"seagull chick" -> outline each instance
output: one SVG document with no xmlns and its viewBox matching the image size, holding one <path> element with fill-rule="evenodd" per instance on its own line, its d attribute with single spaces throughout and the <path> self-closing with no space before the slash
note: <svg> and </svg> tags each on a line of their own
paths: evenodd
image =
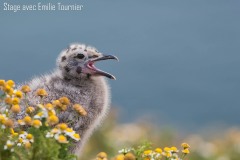
<svg viewBox="0 0 240 160">
<path fill-rule="evenodd" d="M 82 44 L 72 44 L 66 49 L 62 51 L 57 59 L 57 67 L 52 73 L 48 74 L 38 77 L 34 78 L 29 82 L 24 83 L 23 85 L 28 84 L 32 90 L 30 95 L 29 93 L 29 105 L 35 105 L 40 103 L 39 98 L 34 94 L 39 88 L 43 88 L 48 92 L 48 96 L 43 99 L 43 103 L 48 103 L 60 98 L 64 96 L 69 98 L 73 104 L 81 104 L 88 114 L 85 116 L 80 116 L 76 113 L 72 107 L 68 107 L 66 111 L 58 114 L 59 120 L 61 122 L 67 123 L 69 127 L 71 127 L 81 136 L 81 140 L 75 143 L 73 147 L 69 148 L 71 152 L 79 155 L 83 145 L 92 133 L 94 129 L 98 126 L 105 116 L 109 108 L 110 102 L 110 96 L 108 84 L 104 78 L 105 77 L 112 79 L 116 78 L 112 75 L 103 71 L 94 66 L 95 62 L 104 60 L 113 59 L 118 60 L 118 58 L 112 55 L 105 55 L 97 51 L 96 48 Z M 18 114 L 17 119 L 20 119 L 24 117 L 25 113 L 24 110 L 22 113 Z"/>
</svg>

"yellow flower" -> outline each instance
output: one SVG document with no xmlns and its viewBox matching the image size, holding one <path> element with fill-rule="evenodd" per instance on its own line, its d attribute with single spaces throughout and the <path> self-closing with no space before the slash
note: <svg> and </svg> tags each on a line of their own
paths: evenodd
<svg viewBox="0 0 240 160">
<path fill-rule="evenodd" d="M 63 105 L 59 108 L 63 111 L 66 111 L 67 109 L 67 105 Z"/>
<path fill-rule="evenodd" d="M 51 103 L 55 106 L 53 107 L 61 107 L 62 105 L 59 100 L 55 100 Z"/>
<path fill-rule="evenodd" d="M 63 105 L 59 100 L 56 100 L 52 102 L 53 106 L 58 108 L 62 110 L 63 111 L 65 111 L 67 109 L 67 105 Z"/>
<path fill-rule="evenodd" d="M 162 153 L 162 149 L 160 148 L 156 148 L 155 151 L 156 152 L 161 154 Z"/>
<path fill-rule="evenodd" d="M 11 107 L 11 111 L 14 113 L 18 113 L 22 110 L 21 109 L 19 105 L 14 105 Z"/>
<path fill-rule="evenodd" d="M 190 148 L 190 145 L 186 143 L 182 143 L 181 145 L 184 149 L 189 148 Z"/>
<path fill-rule="evenodd" d="M 29 114 L 35 111 L 35 108 L 30 106 L 31 107 L 27 107 L 26 110 L 26 112 Z"/>
<path fill-rule="evenodd" d="M 9 105 L 13 104 L 12 103 L 12 99 L 10 97 L 6 97 L 8 98 L 5 98 L 5 103 Z"/>
<path fill-rule="evenodd" d="M 59 135 L 57 139 L 59 143 L 68 143 L 67 138 L 63 135 Z"/>
<path fill-rule="evenodd" d="M 48 116 L 56 115 L 55 110 L 51 110 L 49 111 L 48 112 Z"/>
<path fill-rule="evenodd" d="M 40 117 L 43 117 L 44 116 L 44 112 L 40 111 L 42 112 L 38 112 L 36 115 Z"/>
<path fill-rule="evenodd" d="M 54 128 L 51 130 L 52 131 L 50 132 L 54 134 L 59 132 L 60 131 L 56 128 Z"/>
<path fill-rule="evenodd" d="M 20 137 L 18 140 L 19 143 L 22 143 L 23 141 L 22 137 L 21 139 Z"/>
<path fill-rule="evenodd" d="M 188 148 L 187 148 L 183 150 L 182 149 L 182 153 L 187 154 L 191 153 L 190 152 Z"/>
<path fill-rule="evenodd" d="M 11 87 L 11 88 L 15 86 L 15 82 L 13 80 L 9 80 L 5 83 Z"/>
<path fill-rule="evenodd" d="M 30 87 L 27 85 L 23 85 L 25 86 L 22 86 L 21 90 L 23 93 L 27 93 L 31 91 Z"/>
<path fill-rule="evenodd" d="M 55 115 L 52 115 L 48 117 L 48 123 L 51 125 L 57 124 L 59 122 L 59 118 Z"/>
<path fill-rule="evenodd" d="M 25 116 L 23 119 L 23 120 L 27 125 L 31 125 L 32 121 L 32 118 L 29 116 Z"/>
<path fill-rule="evenodd" d="M 26 139 L 31 140 L 33 139 L 33 135 L 31 134 L 27 134 L 26 137 Z"/>
<path fill-rule="evenodd" d="M 4 88 L 5 93 L 6 92 L 10 91 L 10 89 L 12 89 L 9 85 L 5 85 Z"/>
<path fill-rule="evenodd" d="M 60 103 L 62 103 L 64 105 L 69 105 L 70 103 L 69 99 L 66 97 L 62 97 L 59 99 Z"/>
<path fill-rule="evenodd" d="M 64 131 L 69 132 L 73 132 L 73 129 L 72 128 L 68 128 Z"/>
<path fill-rule="evenodd" d="M 18 136 L 18 133 L 15 132 L 13 128 L 10 128 L 10 132 L 12 136 Z"/>
<path fill-rule="evenodd" d="M 42 89 L 38 89 L 36 93 L 38 96 L 43 97 L 48 95 L 46 91 L 47 90 Z"/>
<path fill-rule="evenodd" d="M 11 96 L 12 96 L 12 95 L 14 91 L 9 85 L 5 85 L 4 88 L 4 92 Z"/>
<path fill-rule="evenodd" d="M 122 154 L 117 155 L 114 159 L 115 160 L 124 160 L 124 155 Z"/>
<path fill-rule="evenodd" d="M 131 153 L 127 153 L 124 158 L 124 160 L 136 160 L 135 156 Z"/>
<path fill-rule="evenodd" d="M 21 119 L 19 119 L 18 122 L 18 124 L 23 125 L 25 125 L 25 122 Z"/>
<path fill-rule="evenodd" d="M 8 139 L 4 147 L 5 150 L 8 149 L 12 148 L 14 144 L 15 143 L 9 140 Z"/>
<path fill-rule="evenodd" d="M 164 152 L 164 154 L 163 155 L 168 158 L 172 156 L 172 153 L 170 152 Z"/>
<path fill-rule="evenodd" d="M 31 143 L 30 142 L 26 142 L 24 145 L 25 148 L 28 149 L 31 147 Z"/>
<path fill-rule="evenodd" d="M 33 126 L 36 128 L 40 128 L 38 127 L 42 126 L 42 122 L 39 120 L 33 120 L 32 125 Z"/>
<path fill-rule="evenodd" d="M 12 104 L 15 105 L 19 104 L 20 101 L 19 98 L 15 97 L 12 99 Z"/>
<path fill-rule="evenodd" d="M 5 86 L 5 80 L 0 79 L 0 85 L 1 87 Z"/>
<path fill-rule="evenodd" d="M 173 151 L 174 153 L 178 152 L 178 149 L 177 148 L 173 146 L 173 147 L 170 148 L 172 153 Z"/>
<path fill-rule="evenodd" d="M 61 123 L 57 125 L 58 128 L 64 131 L 64 129 L 65 131 L 68 127 L 66 123 Z"/>
<path fill-rule="evenodd" d="M 73 135 L 74 140 L 79 141 L 80 139 L 80 135 L 76 133 L 74 134 Z"/>
<path fill-rule="evenodd" d="M 7 119 L 4 123 L 5 126 L 9 128 L 12 128 L 14 124 L 13 120 L 9 119 Z"/>
<path fill-rule="evenodd" d="M 15 96 L 21 99 L 23 96 L 22 92 L 20 91 L 16 91 L 15 94 Z"/>
<path fill-rule="evenodd" d="M 80 115 L 85 116 L 87 115 L 87 113 L 83 107 L 79 104 L 74 104 L 73 107 Z"/>
<path fill-rule="evenodd" d="M 97 158 L 99 158 L 104 159 L 102 158 L 107 158 L 107 154 L 104 152 L 100 152 L 99 154 L 98 152 Z"/>
<path fill-rule="evenodd" d="M 171 152 L 171 149 L 169 147 L 165 147 L 164 150 L 166 152 Z"/>
<path fill-rule="evenodd" d="M 154 151 L 150 150 L 146 150 L 142 153 L 145 155 L 149 155 Z"/>
<path fill-rule="evenodd" d="M 53 109 L 53 105 L 51 103 L 47 103 L 45 106 L 46 109 L 48 110 L 52 110 Z"/>
<path fill-rule="evenodd" d="M 6 116 L 1 114 L 0 115 L 0 123 L 4 124 L 6 120 Z"/>
</svg>

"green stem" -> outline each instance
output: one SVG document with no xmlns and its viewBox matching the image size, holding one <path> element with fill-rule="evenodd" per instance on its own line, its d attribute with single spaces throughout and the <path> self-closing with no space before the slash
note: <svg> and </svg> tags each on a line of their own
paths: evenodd
<svg viewBox="0 0 240 160">
<path fill-rule="evenodd" d="M 19 153 L 15 151 L 14 153 L 16 154 L 19 160 L 23 160 L 22 159 Z"/>
</svg>

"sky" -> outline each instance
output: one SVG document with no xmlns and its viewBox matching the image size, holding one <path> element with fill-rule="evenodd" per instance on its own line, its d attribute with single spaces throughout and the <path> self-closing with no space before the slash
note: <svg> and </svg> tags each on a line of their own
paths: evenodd
<svg viewBox="0 0 240 160">
<path fill-rule="evenodd" d="M 32 77 L 46 73 L 54 69 L 56 58 L 62 49 L 66 48 L 71 42 L 80 42 L 94 46 L 103 53 L 116 55 L 121 61 L 117 63 L 113 61 L 98 63 L 98 67 L 115 75 L 117 79 L 116 81 L 109 80 L 112 92 L 112 103 L 119 111 L 119 122 L 131 122 L 143 119 L 149 119 L 157 124 L 164 125 L 170 124 L 182 128 L 189 128 L 194 129 L 212 125 L 236 126 L 240 123 L 239 115 L 240 111 L 240 76 L 239 72 L 240 64 L 240 18 L 239 1 L 215 0 L 210 1 L 206 0 L 197 1 L 187 0 L 148 0 L 117 1 L 105 0 L 99 1 L 95 0 L 81 1 L 65 0 L 53 1 L 9 0 L 0 2 L 0 42 L 1 46 L 0 59 L 0 79 L 12 79 L 19 83 L 30 80 Z M 36 5 L 39 1 L 43 4 L 49 2 L 53 4 L 61 3 L 67 5 L 76 4 L 83 5 L 82 11 L 4 11 L 3 2 L 13 5 Z"/>
</svg>

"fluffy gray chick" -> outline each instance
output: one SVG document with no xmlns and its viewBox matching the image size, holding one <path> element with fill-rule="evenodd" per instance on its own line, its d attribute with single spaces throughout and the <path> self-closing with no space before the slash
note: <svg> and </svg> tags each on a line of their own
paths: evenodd
<svg viewBox="0 0 240 160">
<path fill-rule="evenodd" d="M 48 103 L 59 98 L 64 96 L 68 97 L 73 104 L 77 103 L 82 105 L 87 112 L 87 116 L 82 117 L 75 111 L 70 107 L 65 112 L 58 114 L 60 122 L 67 123 L 69 127 L 72 127 L 76 132 L 80 134 L 81 140 L 75 143 L 73 147 L 70 148 L 71 152 L 79 155 L 83 145 L 92 133 L 94 129 L 98 126 L 105 116 L 109 108 L 110 102 L 110 97 L 109 88 L 107 83 L 104 77 L 107 77 L 111 79 L 115 79 L 114 76 L 95 67 L 94 64 L 95 62 L 103 60 L 112 59 L 118 60 L 117 57 L 110 55 L 104 55 L 96 50 L 95 48 L 81 44 L 72 44 L 66 49 L 62 51 L 57 59 L 57 67 L 51 74 L 47 74 L 40 77 L 33 78 L 30 82 L 26 82 L 25 84 L 29 85 L 32 90 L 29 96 L 30 105 L 35 105 L 39 103 L 39 97 L 37 97 L 35 93 L 37 89 L 41 88 L 45 89 L 48 93 L 47 97 L 43 99 L 43 103 Z M 24 111 L 18 115 L 17 119 L 24 117 Z"/>
</svg>

